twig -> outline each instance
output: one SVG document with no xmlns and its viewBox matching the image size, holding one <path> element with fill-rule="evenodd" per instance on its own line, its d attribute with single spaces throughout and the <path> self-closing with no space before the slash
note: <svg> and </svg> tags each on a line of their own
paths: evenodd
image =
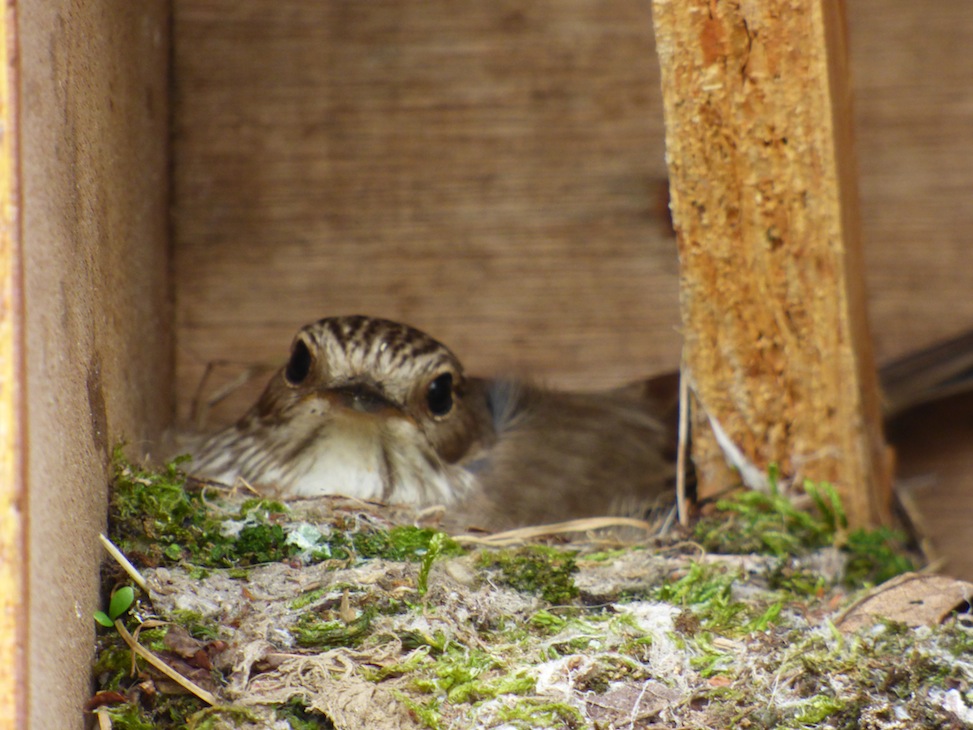
<svg viewBox="0 0 973 730">
<path fill-rule="evenodd" d="M 679 522 L 682 527 L 688 527 L 689 518 L 686 501 L 686 463 L 688 443 L 689 417 L 689 394 L 687 369 L 684 360 L 680 367 L 679 390 L 676 479 L 677 507 Z"/>
<path fill-rule="evenodd" d="M 148 594 L 149 592 L 146 581 L 135 567 L 113 543 L 103 534 L 99 534 L 99 539 L 106 550 L 119 564 L 129 575 L 142 591 Z"/>
<path fill-rule="evenodd" d="M 106 707 L 101 707 L 94 711 L 98 721 L 99 730 L 112 730 L 112 721 L 107 709 Z"/>
<path fill-rule="evenodd" d="M 488 546 L 503 546 L 517 543 L 540 536 L 572 532 L 581 532 L 609 527 L 633 527 L 650 532 L 654 531 L 654 525 L 642 520 L 618 517 L 580 519 L 540 526 L 520 528 L 490 535 L 485 537 L 465 536 L 453 536 L 454 540 L 462 544 L 474 544 Z"/>
<path fill-rule="evenodd" d="M 140 645 L 128 631 L 120 619 L 116 619 L 114 623 L 116 629 L 130 648 L 134 652 L 162 673 L 205 702 L 211 705 L 217 705 L 217 700 L 214 695 L 177 672 L 152 653 Z"/>
</svg>

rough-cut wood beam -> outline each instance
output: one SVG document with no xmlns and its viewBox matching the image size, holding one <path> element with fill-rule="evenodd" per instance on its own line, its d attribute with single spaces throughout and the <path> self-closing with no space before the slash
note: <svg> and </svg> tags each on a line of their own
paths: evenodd
<svg viewBox="0 0 973 730">
<path fill-rule="evenodd" d="M 866 319 L 843 4 L 835 0 L 766 0 L 758 3 L 717 0 L 654 0 L 654 22 L 661 65 L 672 205 L 681 259 L 681 302 L 685 339 L 685 356 L 695 394 L 694 453 L 704 495 L 734 480 L 713 430 L 716 422 L 757 476 L 777 462 L 784 475 L 836 483 L 853 525 L 886 521 L 889 513 L 889 465 L 881 427 L 879 398 Z"/>
</svg>

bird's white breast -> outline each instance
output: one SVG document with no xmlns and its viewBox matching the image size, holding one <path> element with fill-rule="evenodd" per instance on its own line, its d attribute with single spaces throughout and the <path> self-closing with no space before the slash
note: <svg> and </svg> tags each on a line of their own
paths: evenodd
<svg viewBox="0 0 973 730">
<path fill-rule="evenodd" d="M 281 480 L 281 497 L 305 498 L 336 494 L 371 500 L 422 505 L 453 503 L 466 496 L 472 485 L 473 476 L 464 469 L 441 461 L 416 425 L 409 419 L 396 417 L 380 419 L 358 414 L 339 415 L 324 437 L 316 439 L 298 458 L 298 463 L 292 466 L 290 478 Z"/>
</svg>

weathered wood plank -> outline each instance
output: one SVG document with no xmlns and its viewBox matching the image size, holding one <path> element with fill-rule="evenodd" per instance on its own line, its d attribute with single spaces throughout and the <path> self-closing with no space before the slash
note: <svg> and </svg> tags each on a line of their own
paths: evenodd
<svg viewBox="0 0 973 730">
<path fill-rule="evenodd" d="M 831 0 L 789 0 L 750 4 L 655 0 L 653 8 L 661 67 L 672 203 L 682 265 L 681 299 L 687 363 L 695 392 L 694 449 L 703 493 L 724 487 L 732 478 L 714 432 L 721 429 L 759 474 L 776 462 L 787 476 L 835 482 L 844 499 L 850 520 L 857 526 L 889 519 L 889 468 L 882 434 L 877 386 L 866 318 L 846 42 L 842 4 Z"/>
<path fill-rule="evenodd" d="M 26 473 L 25 502 L 20 506 L 29 513 L 27 605 L 28 726 L 80 729 L 86 725 L 81 708 L 90 695 L 90 663 L 94 636 L 93 611 L 100 608 L 99 566 L 103 555 L 97 537 L 105 527 L 112 446 L 124 438 L 132 451 L 144 453 L 172 418 L 172 348 L 167 235 L 168 5 L 161 0 L 134 3 L 50 1 L 17 4 L 16 50 L 20 76 L 17 88 L 21 195 L 20 228 L 25 305 L 23 313 L 25 422 L 21 423 Z"/>
</svg>

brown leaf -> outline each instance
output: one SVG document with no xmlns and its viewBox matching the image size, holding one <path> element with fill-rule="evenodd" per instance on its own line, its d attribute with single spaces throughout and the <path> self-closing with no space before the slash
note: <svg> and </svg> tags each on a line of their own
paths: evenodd
<svg viewBox="0 0 973 730">
<path fill-rule="evenodd" d="M 121 704 L 127 702 L 128 698 L 124 695 L 116 691 L 98 691 L 84 704 L 84 711 L 89 713 L 103 706 Z"/>
<path fill-rule="evenodd" d="M 957 610 L 968 609 L 973 591 L 973 584 L 944 576 L 906 573 L 877 586 L 866 595 L 844 611 L 834 624 L 847 634 L 881 619 L 885 619 L 900 622 L 912 627 L 942 623 L 946 618 Z"/>
<path fill-rule="evenodd" d="M 607 691 L 601 694 L 589 696 L 586 703 L 589 717 L 595 722 L 609 727 L 618 726 L 641 727 L 643 723 L 655 717 L 668 706 L 678 701 L 678 692 L 654 680 L 640 682 L 630 681 L 616 683 Z"/>
</svg>

